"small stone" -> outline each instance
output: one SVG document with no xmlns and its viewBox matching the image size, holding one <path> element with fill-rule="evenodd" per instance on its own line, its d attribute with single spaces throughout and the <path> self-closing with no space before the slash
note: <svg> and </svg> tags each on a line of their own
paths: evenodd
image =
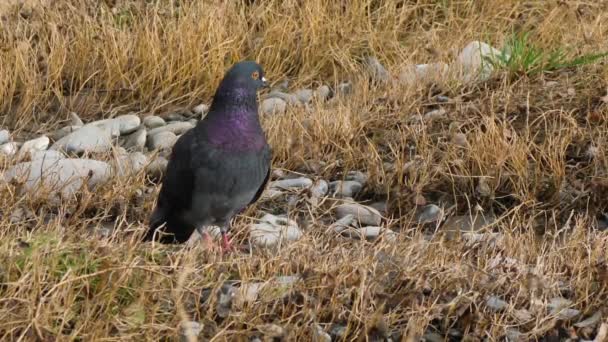
<svg viewBox="0 0 608 342">
<path fill-rule="evenodd" d="M 590 145 L 585 152 L 585 156 L 590 159 L 594 159 L 598 154 L 600 152 L 598 147 L 591 145 Z"/>
<path fill-rule="evenodd" d="M 191 124 L 193 127 L 197 125 L 198 121 L 197 119 L 189 119 L 187 122 Z"/>
<path fill-rule="evenodd" d="M 352 238 L 372 240 L 377 238 L 381 235 L 384 235 L 388 241 L 394 241 L 396 238 L 396 234 L 391 230 L 384 228 L 376 226 L 367 226 L 357 229 L 353 228 L 345 230 L 341 234 L 346 235 Z"/>
<path fill-rule="evenodd" d="M 602 313 L 601 311 L 597 311 L 596 313 L 586 319 L 575 324 L 574 325 L 575 327 L 580 328 L 584 328 L 596 325 L 598 323 L 599 323 L 602 317 Z"/>
<path fill-rule="evenodd" d="M 461 133 L 457 133 L 452 136 L 452 142 L 456 145 L 461 147 L 465 147 L 468 146 L 467 138 L 465 134 Z"/>
<path fill-rule="evenodd" d="M 326 180 L 320 179 L 319 179 L 312 185 L 310 189 L 311 195 L 314 198 L 321 198 L 325 196 L 328 193 L 329 189 L 329 185 Z"/>
<path fill-rule="evenodd" d="M 340 219 L 350 214 L 354 216 L 361 225 L 379 226 L 381 222 L 382 216 L 376 209 L 359 204 L 353 203 L 346 203 L 340 205 L 336 207 L 336 215 L 338 219 Z"/>
<path fill-rule="evenodd" d="M 151 115 L 144 118 L 143 121 L 144 126 L 148 128 L 148 129 L 152 129 L 167 125 L 164 119 L 158 116 L 152 115 Z"/>
<path fill-rule="evenodd" d="M 193 340 L 197 341 L 199 335 L 203 328 L 203 327 L 200 323 L 193 321 L 185 321 L 180 324 L 180 333 L 181 335 L 180 340 L 183 342 L 187 342 Z"/>
<path fill-rule="evenodd" d="M 260 223 L 252 225 L 250 229 L 250 234 L 254 244 L 261 247 L 272 247 L 277 245 L 284 241 L 288 242 L 297 240 L 302 237 L 302 233 L 295 221 L 275 216 L 270 214 L 266 214 L 261 219 Z"/>
<path fill-rule="evenodd" d="M 353 87 L 351 83 L 349 82 L 345 82 L 338 84 L 338 85 L 336 89 L 338 94 L 341 95 L 348 95 L 352 94 L 353 90 Z"/>
<path fill-rule="evenodd" d="M 224 318 L 228 317 L 230 313 L 232 306 L 233 299 L 236 293 L 236 289 L 230 284 L 223 284 L 219 291 L 218 296 L 216 308 L 216 312 L 219 317 Z"/>
<path fill-rule="evenodd" d="M 0 130 L 0 145 L 2 145 L 8 142 L 10 138 L 10 134 L 8 130 Z"/>
<path fill-rule="evenodd" d="M 479 178 L 477 188 L 476 186 L 476 191 L 483 197 L 484 197 L 488 198 L 492 196 L 493 192 L 489 184 L 488 183 L 487 178 L 483 177 L 484 178 Z"/>
<path fill-rule="evenodd" d="M 209 110 L 210 107 L 206 104 L 203 103 L 196 106 L 192 109 L 194 113 L 198 115 L 202 118 L 202 116 L 206 114 Z"/>
<path fill-rule="evenodd" d="M 369 73 L 373 80 L 383 83 L 387 82 L 389 79 L 389 74 L 385 67 L 382 65 L 378 59 L 372 56 L 368 56 L 365 60 L 365 64 Z"/>
<path fill-rule="evenodd" d="M 472 81 L 477 79 L 483 81 L 489 79 L 493 71 L 493 65 L 484 59 L 489 58 L 493 58 L 502 54 L 502 52 L 485 43 L 477 41 L 473 41 L 467 44 L 457 58 L 457 62 L 462 69 L 462 81 L 467 82 Z"/>
<path fill-rule="evenodd" d="M 331 327 L 329 332 L 331 336 L 338 340 L 342 338 L 346 333 L 347 328 L 343 325 L 339 324 L 333 324 Z"/>
<path fill-rule="evenodd" d="M 310 187 L 313 183 L 311 179 L 304 177 L 298 177 L 300 178 L 286 179 L 270 182 L 270 188 L 283 189 L 298 189 Z"/>
<path fill-rule="evenodd" d="M 285 101 L 279 98 L 273 98 L 268 98 L 262 101 L 262 113 L 266 115 L 278 114 L 282 114 L 285 113 L 287 104 Z"/>
<path fill-rule="evenodd" d="M 80 127 L 84 126 L 84 123 L 80 118 L 77 113 L 73 112 L 71 112 L 69 113 L 70 119 L 70 125 L 72 126 L 76 126 Z"/>
<path fill-rule="evenodd" d="M 495 296 L 491 296 L 487 298 L 486 302 L 486 306 L 492 310 L 495 311 L 501 311 L 508 307 L 508 303 L 499 298 Z"/>
<path fill-rule="evenodd" d="M 514 328 L 506 328 L 505 332 L 506 336 L 508 342 L 514 342 L 525 341 L 524 336 L 520 331 Z"/>
<path fill-rule="evenodd" d="M 279 91 L 272 91 L 267 95 L 266 95 L 265 99 L 276 98 L 280 99 L 286 102 L 287 105 L 296 106 L 302 105 L 296 95 Z"/>
<path fill-rule="evenodd" d="M 168 160 L 166 158 L 159 156 L 156 157 L 156 158 L 149 163 L 146 167 L 146 173 L 150 175 L 151 177 L 159 179 L 162 178 L 163 175 L 166 169 L 168 164 Z"/>
<path fill-rule="evenodd" d="M 325 101 L 329 99 L 331 95 L 331 89 L 326 85 L 320 85 L 315 91 L 315 97 L 320 101 Z"/>
<path fill-rule="evenodd" d="M 341 218 L 332 224 L 330 226 L 328 230 L 332 230 L 336 233 L 340 233 L 345 230 L 351 227 L 352 224 L 355 220 L 355 216 L 351 214 L 349 214 Z"/>
<path fill-rule="evenodd" d="M 22 182 L 26 190 L 36 190 L 41 185 L 51 191 L 55 191 L 59 190 L 65 196 L 70 196 L 80 189 L 85 179 L 89 189 L 108 180 L 111 175 L 111 168 L 107 163 L 89 159 L 70 159 L 66 158 L 57 160 L 49 159 L 39 159 L 28 162 L 17 164 L 7 171 L 5 175 L 5 181 L 10 182 L 15 181 Z"/>
<path fill-rule="evenodd" d="M 56 150 L 62 150 L 68 153 L 74 153 L 78 154 L 85 153 L 93 153 L 106 152 L 110 150 L 112 146 L 110 132 L 94 125 L 86 125 L 74 132 L 67 135 L 54 143 L 51 149 Z"/>
<path fill-rule="evenodd" d="M 576 90 L 573 88 L 571 87 L 567 89 L 567 95 L 571 97 L 575 96 L 576 94 Z"/>
<path fill-rule="evenodd" d="M 143 153 L 139 152 L 135 152 L 133 153 L 124 155 L 120 155 L 116 158 L 115 167 L 115 173 L 122 177 L 134 175 L 141 171 L 148 163 L 148 159 Z"/>
<path fill-rule="evenodd" d="M 65 158 L 65 157 L 61 152 L 52 150 L 47 150 L 43 151 L 34 151 L 31 155 L 31 159 L 32 161 L 40 159 L 52 160 L 56 160 Z"/>
<path fill-rule="evenodd" d="M 399 74 L 399 82 L 407 86 L 432 83 L 438 83 L 446 79 L 449 71 L 448 65 L 444 63 L 434 63 L 428 64 L 409 65 L 402 69 L 402 70 Z"/>
<path fill-rule="evenodd" d="M 148 139 L 147 143 L 150 150 L 168 150 L 172 149 L 173 145 L 174 145 L 178 138 L 173 132 L 168 131 L 164 131 L 153 135 L 148 134 Z"/>
<path fill-rule="evenodd" d="M 164 116 L 165 120 L 171 122 L 181 122 L 186 120 L 186 117 L 183 115 L 179 113 L 170 113 Z"/>
<path fill-rule="evenodd" d="M 26 156 L 31 156 L 32 153 L 36 151 L 42 151 L 47 149 L 51 140 L 45 136 L 41 136 L 41 137 L 27 141 L 21 147 L 18 154 L 22 157 L 28 155 Z"/>
<path fill-rule="evenodd" d="M 418 214 L 416 219 L 419 224 L 432 223 L 440 221 L 443 217 L 443 210 L 435 204 L 431 204 L 422 208 Z"/>
<path fill-rule="evenodd" d="M 520 323 L 524 324 L 532 320 L 533 318 L 532 314 L 528 311 L 529 310 L 524 309 L 513 310 L 513 315 Z"/>
<path fill-rule="evenodd" d="M 258 327 L 258 330 L 268 337 L 274 339 L 283 337 L 286 333 L 284 328 L 276 324 L 265 324 L 263 325 Z"/>
<path fill-rule="evenodd" d="M 345 180 L 350 181 L 355 181 L 362 185 L 363 186 L 367 183 L 368 175 L 360 171 L 350 171 L 346 174 Z"/>
<path fill-rule="evenodd" d="M 80 126 L 65 126 L 52 132 L 49 136 L 55 142 L 68 135 L 76 131 L 82 127 Z"/>
<path fill-rule="evenodd" d="M 170 132 L 176 135 L 180 135 L 193 128 L 196 126 L 189 122 L 183 122 L 172 122 L 164 126 L 159 127 L 152 129 L 147 132 L 148 138 L 149 138 L 162 132 Z"/>
<path fill-rule="evenodd" d="M 324 331 L 320 325 L 316 324 L 314 324 L 313 329 L 314 342 L 331 342 L 332 340 L 331 336 L 326 332 Z"/>
<path fill-rule="evenodd" d="M 142 151 L 146 145 L 147 139 L 147 131 L 145 127 L 140 127 L 137 131 L 125 137 L 123 144 L 124 148 L 130 151 Z"/>
<path fill-rule="evenodd" d="M 557 297 L 550 300 L 548 306 L 551 315 L 556 315 L 559 319 L 564 320 L 569 320 L 579 315 L 581 311 L 574 309 L 568 307 L 572 305 L 572 301 L 561 297 Z"/>
<path fill-rule="evenodd" d="M 379 211 L 380 213 L 385 214 L 388 212 L 388 205 L 386 201 L 379 201 L 377 202 L 371 203 L 369 206 Z"/>
<path fill-rule="evenodd" d="M 8 156 L 12 156 L 16 154 L 19 148 L 17 143 L 15 142 L 9 142 L 4 144 L 0 145 L 0 155 Z"/>
<path fill-rule="evenodd" d="M 310 102 L 312 99 L 314 94 L 312 90 L 310 89 L 298 89 L 294 94 L 298 99 L 301 103 L 305 104 Z"/>
<path fill-rule="evenodd" d="M 432 110 L 424 115 L 424 120 L 428 122 L 428 121 L 432 121 L 443 118 L 446 114 L 448 112 L 444 109 L 442 108 L 440 109 Z"/>
<path fill-rule="evenodd" d="M 121 135 L 129 134 L 133 132 L 138 129 L 141 123 L 139 116 L 132 114 L 118 116 L 114 118 L 101 120 L 90 123 L 82 127 L 92 126 L 96 126 L 100 128 L 109 132 L 112 137 L 117 137 Z"/>
<path fill-rule="evenodd" d="M 354 197 L 363 187 L 359 182 L 355 181 L 335 181 L 330 183 L 330 187 L 332 190 L 332 194 L 337 197 Z"/>
</svg>

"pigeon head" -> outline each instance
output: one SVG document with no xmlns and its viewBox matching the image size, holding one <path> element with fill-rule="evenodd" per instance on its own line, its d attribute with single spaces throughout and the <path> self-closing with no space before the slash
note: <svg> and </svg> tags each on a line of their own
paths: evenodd
<svg viewBox="0 0 608 342">
<path fill-rule="evenodd" d="M 218 88 L 218 92 L 229 92 L 232 90 L 238 90 L 241 92 L 255 93 L 262 88 L 267 86 L 267 83 L 263 69 L 259 64 L 253 61 L 243 61 L 233 65 L 226 73 Z"/>
</svg>

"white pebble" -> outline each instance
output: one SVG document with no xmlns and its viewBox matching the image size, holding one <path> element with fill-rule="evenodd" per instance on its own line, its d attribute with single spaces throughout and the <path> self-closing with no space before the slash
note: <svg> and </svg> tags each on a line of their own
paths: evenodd
<svg viewBox="0 0 608 342">
<path fill-rule="evenodd" d="M 344 180 L 350 180 L 355 181 L 361 184 L 362 186 L 365 185 L 368 179 L 368 175 L 360 171 L 349 171 L 346 176 Z"/>
<path fill-rule="evenodd" d="M 301 103 L 305 104 L 308 103 L 312 100 L 314 92 L 310 89 L 298 89 L 294 94 L 298 99 Z"/>
<path fill-rule="evenodd" d="M 468 82 L 478 79 L 482 81 L 489 79 L 493 70 L 493 66 L 484 59 L 502 55 L 500 51 L 485 43 L 477 41 L 473 41 L 467 44 L 457 58 L 457 62 L 462 69 L 461 81 Z"/>
<path fill-rule="evenodd" d="M 315 91 L 315 95 L 318 100 L 323 101 L 325 101 L 330 98 L 331 92 L 330 88 L 326 85 L 320 85 Z"/>
<path fill-rule="evenodd" d="M 0 130 L 0 145 L 4 144 L 8 142 L 10 138 L 10 134 L 8 130 Z"/>
<path fill-rule="evenodd" d="M 0 154 L 6 156 L 12 156 L 16 154 L 18 150 L 18 144 L 15 142 L 9 142 L 4 144 L 0 145 Z"/>
<path fill-rule="evenodd" d="M 46 136 L 41 136 L 41 137 L 34 139 L 28 141 L 23 144 L 20 149 L 19 154 L 22 157 L 26 155 L 31 156 L 31 153 L 38 151 L 42 151 L 47 149 L 51 140 Z"/>
<path fill-rule="evenodd" d="M 71 112 L 69 113 L 70 119 L 70 124 L 73 126 L 80 126 L 80 127 L 84 125 L 84 123 L 80 118 L 77 113 L 73 112 Z"/>
<path fill-rule="evenodd" d="M 198 115 L 201 116 L 207 113 L 208 112 L 210 107 L 206 104 L 203 103 L 198 105 L 193 108 L 193 112 Z"/>
</svg>

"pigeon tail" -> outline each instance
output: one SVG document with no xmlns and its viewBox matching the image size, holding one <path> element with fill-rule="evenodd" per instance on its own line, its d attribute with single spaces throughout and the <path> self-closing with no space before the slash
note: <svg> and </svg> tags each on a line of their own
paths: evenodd
<svg viewBox="0 0 608 342">
<path fill-rule="evenodd" d="M 193 225 L 171 213 L 172 211 L 158 205 L 151 215 L 149 229 L 143 241 L 151 241 L 155 239 L 162 243 L 183 243 L 188 240 L 195 229 Z"/>
</svg>

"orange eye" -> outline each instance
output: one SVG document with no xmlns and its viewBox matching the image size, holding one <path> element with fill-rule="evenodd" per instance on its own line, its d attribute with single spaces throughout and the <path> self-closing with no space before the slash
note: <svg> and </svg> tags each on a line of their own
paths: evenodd
<svg viewBox="0 0 608 342">
<path fill-rule="evenodd" d="M 253 72 L 251 76 L 253 78 L 251 79 L 257 80 L 259 79 L 259 75 L 258 71 L 254 71 L 256 72 Z"/>
</svg>

